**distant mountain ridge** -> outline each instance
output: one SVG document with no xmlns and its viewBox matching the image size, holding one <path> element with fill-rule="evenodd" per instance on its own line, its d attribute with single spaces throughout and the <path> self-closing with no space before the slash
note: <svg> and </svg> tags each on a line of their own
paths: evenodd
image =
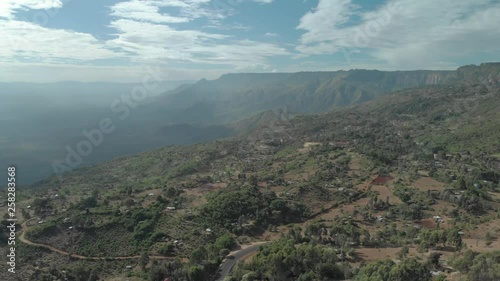
<svg viewBox="0 0 500 281">
<path fill-rule="evenodd" d="M 213 124 L 228 123 L 245 119 L 258 112 L 286 107 L 289 111 L 297 113 L 315 113 L 324 112 L 336 107 L 363 103 L 394 91 L 409 88 L 445 83 L 456 77 L 456 71 L 396 71 L 392 72 L 373 70 L 350 70 L 348 71 L 284 73 L 258 73 L 226 74 L 215 80 L 210 81 L 203 79 L 189 86 L 171 91 L 168 96 L 160 97 L 155 103 L 156 110 L 169 108 L 167 115 L 174 122 L 200 122 L 206 124 Z M 199 116 L 198 120 L 185 117 L 194 115 Z"/>
<path fill-rule="evenodd" d="M 112 100 L 131 93 L 131 84 L 112 87 L 105 83 L 89 83 L 67 82 L 47 84 L 33 84 L 18 90 L 22 83 L 3 83 L 0 108 L 0 127 L 11 128 L 0 139 L 0 155 L 9 163 L 16 163 L 25 173 L 20 178 L 23 183 L 30 183 L 52 173 L 51 163 L 66 158 L 66 146 L 74 147 L 84 137 L 80 131 L 94 129 L 102 118 L 112 118 L 117 127 L 93 153 L 83 161 L 82 165 L 91 165 L 114 158 L 133 154 L 168 145 L 185 145 L 215 140 L 240 134 L 253 136 L 252 132 L 261 129 L 265 134 L 283 127 L 282 117 L 292 117 L 296 115 L 321 113 L 346 106 L 358 105 L 399 90 L 432 85 L 479 84 L 487 88 L 498 82 L 500 63 L 486 63 L 478 66 L 472 65 L 461 67 L 454 71 L 393 71 L 359 70 L 324 72 L 270 73 L 226 74 L 215 80 L 203 79 L 191 85 L 185 84 L 159 95 L 149 97 L 130 110 L 128 117 L 123 121 L 117 118 L 117 114 L 110 109 Z M 99 91 L 92 90 L 91 86 L 99 86 Z M 11 126 L 14 119 L 17 126 Z"/>
<path fill-rule="evenodd" d="M 241 134 L 237 137 L 191 146 L 168 146 L 133 156 L 120 158 L 85 169 L 79 169 L 68 174 L 69 183 L 90 186 L 99 186 L 103 178 L 114 178 L 110 185 L 119 186 L 149 184 L 148 177 L 161 178 L 166 182 L 170 181 L 167 171 L 172 170 L 181 163 L 205 159 L 198 154 L 200 150 L 206 149 L 212 157 L 224 157 L 228 154 L 236 159 L 244 154 L 259 154 L 258 149 L 254 150 L 247 147 L 266 149 L 272 147 L 279 150 L 288 147 L 295 149 L 310 141 L 337 142 L 341 145 L 349 145 L 360 150 L 385 150 L 394 162 L 400 156 L 410 152 L 404 150 L 401 143 L 411 147 L 424 147 L 430 151 L 435 149 L 449 153 L 471 153 L 500 159 L 498 141 L 500 134 L 498 123 L 500 119 L 500 63 L 477 66 L 466 66 L 440 80 L 441 85 L 433 85 L 398 91 L 361 105 L 340 108 L 321 114 L 302 115 L 290 121 L 285 118 L 292 115 L 284 110 L 267 110 L 242 121 L 233 123 L 231 127 Z M 191 136 L 198 133 L 192 126 L 171 124 L 159 134 L 173 136 L 178 134 Z M 57 184 L 57 177 L 49 177 L 34 186 L 49 187 Z M 223 126 L 217 126 L 210 133 L 222 131 L 221 135 L 228 135 Z M 204 169 L 214 162 L 203 160 L 199 167 Z M 500 164 L 500 160 L 492 160 L 492 164 Z M 373 142 L 374 135 L 378 135 L 378 142 Z M 200 173 L 193 168 L 192 174 Z M 132 178 L 123 175 L 138 175 Z M 174 156 L 165 158 L 171 152 Z"/>
</svg>

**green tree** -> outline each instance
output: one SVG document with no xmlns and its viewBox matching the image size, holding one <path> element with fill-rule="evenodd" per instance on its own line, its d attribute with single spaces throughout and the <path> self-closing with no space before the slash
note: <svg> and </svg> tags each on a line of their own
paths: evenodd
<svg viewBox="0 0 500 281">
<path fill-rule="evenodd" d="M 31 217 L 29 213 L 29 211 L 27 211 L 27 210 L 23 208 L 21 211 L 22 215 L 25 220 L 29 220 Z"/>
<path fill-rule="evenodd" d="M 194 281 L 205 280 L 204 272 L 202 267 L 200 266 L 191 266 L 189 269 L 188 275 L 190 280 Z"/>
<path fill-rule="evenodd" d="M 464 179 L 465 178 L 460 178 L 457 182 L 457 188 L 461 190 L 465 190 L 467 189 L 467 185 Z"/>
<path fill-rule="evenodd" d="M 273 210 L 275 210 L 283 212 L 285 214 L 288 209 L 288 208 L 285 201 L 281 199 L 276 199 L 271 202 L 270 207 Z"/>
<path fill-rule="evenodd" d="M 257 274 L 254 272 L 249 272 L 243 275 L 241 280 L 244 281 L 251 281 L 258 280 Z"/>
<path fill-rule="evenodd" d="M 485 242 L 486 246 L 490 246 L 493 242 L 494 238 L 489 231 L 486 234 L 485 238 Z"/>
<path fill-rule="evenodd" d="M 392 260 L 384 260 L 371 263 L 361 268 L 359 272 L 354 279 L 356 281 L 431 281 L 432 276 L 427 268 L 414 259 L 410 258 L 403 261 L 399 264 L 396 265 Z"/>
<path fill-rule="evenodd" d="M 301 274 L 297 280 L 298 281 L 314 281 L 318 279 L 314 273 L 315 272 L 308 272 Z"/>
<path fill-rule="evenodd" d="M 441 253 L 433 252 L 432 252 L 428 258 L 427 263 L 430 268 L 435 269 L 435 270 L 440 268 L 441 264 L 440 263 L 440 259 L 442 255 Z"/>
<path fill-rule="evenodd" d="M 190 256 L 190 261 L 193 263 L 201 264 L 203 260 L 207 257 L 207 250 L 202 246 L 200 246 L 200 247 L 192 251 L 191 255 Z"/>
<path fill-rule="evenodd" d="M 83 210 L 84 209 L 93 208 L 98 206 L 98 202 L 96 197 L 94 196 L 92 196 L 81 200 L 78 204 L 78 208 Z"/>
<path fill-rule="evenodd" d="M 172 198 L 176 196 L 177 196 L 178 192 L 177 194 L 177 189 L 173 187 L 171 187 L 167 189 L 167 197 Z"/>
<path fill-rule="evenodd" d="M 431 280 L 434 281 L 447 281 L 446 275 L 442 274 L 440 274 L 436 276 Z"/>
<path fill-rule="evenodd" d="M 422 264 L 418 262 L 414 259 L 410 258 L 393 267 L 390 272 L 389 279 L 391 281 L 398 281 L 402 280 L 407 281 L 427 281 L 432 279 L 432 276 L 427 268 Z"/>
<path fill-rule="evenodd" d="M 318 269 L 317 271 L 320 276 L 325 279 L 330 280 L 342 280 L 344 279 L 344 275 L 342 271 L 334 264 L 326 263 L 322 263 L 318 265 Z"/>
<path fill-rule="evenodd" d="M 150 257 L 149 256 L 145 251 L 141 256 L 139 260 L 139 264 L 142 269 L 144 270 L 149 262 L 150 261 Z"/>
<path fill-rule="evenodd" d="M 356 281 L 390 281 L 390 274 L 392 267 L 396 265 L 393 261 L 389 260 L 376 261 L 378 262 L 371 263 L 361 268 L 359 272 L 354 279 Z"/>
<path fill-rule="evenodd" d="M 89 277 L 87 281 L 98 281 L 99 279 L 99 272 L 95 269 L 93 269 L 90 273 Z"/>
<path fill-rule="evenodd" d="M 174 245 L 172 243 L 168 243 L 160 247 L 158 251 L 160 255 L 167 256 L 173 251 L 174 247 Z"/>
<path fill-rule="evenodd" d="M 258 184 L 258 179 L 255 175 L 251 175 L 248 179 L 249 184 L 253 186 L 257 186 Z"/>
<path fill-rule="evenodd" d="M 457 257 L 458 258 L 453 259 L 451 263 L 452 267 L 461 272 L 469 272 L 474 260 L 477 254 L 473 252 L 473 251 L 469 249 L 464 254 Z"/>
<path fill-rule="evenodd" d="M 462 249 L 463 245 L 462 239 L 461 236 L 457 230 L 453 229 L 452 229 L 448 232 L 447 241 L 456 249 L 454 250 L 459 251 Z"/>
<path fill-rule="evenodd" d="M 223 249 L 225 248 L 230 250 L 235 248 L 237 244 L 235 238 L 229 234 L 224 234 L 218 238 L 214 244 L 219 249 Z"/>
<path fill-rule="evenodd" d="M 409 253 L 409 247 L 405 245 L 406 246 L 403 246 L 401 250 L 397 253 L 398 257 L 398 258 L 402 260 L 406 258 Z"/>
<path fill-rule="evenodd" d="M 481 254 L 475 257 L 472 265 L 468 274 L 468 279 L 471 281 L 496 281 L 500 280 L 500 251 L 497 251 L 483 254 Z"/>
<path fill-rule="evenodd" d="M 225 256 L 229 255 L 230 251 L 229 250 L 224 248 L 225 249 L 221 249 L 219 252 L 219 256 L 222 257 L 227 257 Z"/>
</svg>

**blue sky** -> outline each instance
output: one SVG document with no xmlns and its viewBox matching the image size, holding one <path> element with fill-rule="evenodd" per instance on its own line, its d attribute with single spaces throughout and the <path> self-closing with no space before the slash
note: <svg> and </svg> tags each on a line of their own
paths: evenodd
<svg viewBox="0 0 500 281">
<path fill-rule="evenodd" d="M 363 68 L 389 70 L 432 69 L 454 69 L 461 65 L 500 60 L 500 4 L 498 0 L 293 0 L 26 0 L 1 0 L 0 8 L 0 81 L 50 82 L 63 80 L 128 82 L 141 80 L 148 67 L 160 68 L 166 80 L 213 79 L 227 72 L 285 72 Z"/>
</svg>

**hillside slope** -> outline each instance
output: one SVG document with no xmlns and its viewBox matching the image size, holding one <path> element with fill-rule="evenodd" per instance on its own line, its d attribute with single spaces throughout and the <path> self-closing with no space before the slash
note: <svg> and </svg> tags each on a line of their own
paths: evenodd
<svg viewBox="0 0 500 281">
<path fill-rule="evenodd" d="M 258 279 L 295 280 L 308 277 L 317 280 L 335 275 L 337 280 L 360 279 L 371 267 L 385 266 L 383 272 L 398 267 L 394 263 L 361 265 L 387 258 L 410 264 L 412 269 L 419 268 L 420 280 L 430 280 L 430 271 L 450 272 L 449 276 L 461 275 L 471 281 L 478 280 L 468 263 L 478 263 L 489 256 L 479 255 L 500 249 L 499 237 L 492 230 L 499 228 L 498 211 L 500 204 L 500 130 L 500 69 L 496 64 L 462 68 L 458 75 L 448 77 L 456 83 L 401 90 L 360 105 L 337 109 L 321 114 L 292 116 L 285 111 L 267 111 L 240 124 L 246 130 L 238 137 L 190 146 L 171 146 L 77 170 L 64 175 L 63 183 L 53 176 L 18 194 L 18 205 L 24 215 L 40 218 L 41 222 L 29 226 L 26 238 L 35 243 L 52 246 L 63 251 L 84 256 L 113 258 L 122 256 L 159 255 L 178 260 L 140 266 L 141 259 L 106 267 L 86 261 L 85 268 L 97 268 L 107 278 L 135 277 L 139 280 L 163 280 L 169 276 L 178 280 L 210 280 L 228 251 L 248 242 L 272 240 L 250 263 L 236 267 L 231 274 L 238 280 L 251 273 Z M 40 276 L 57 276 L 74 270 L 74 261 L 59 259 L 55 270 L 39 270 L 33 261 L 25 257 L 21 274 L 25 280 L 43 280 Z M 24 245 L 21 257 L 36 255 L 47 264 L 54 265 L 51 254 Z M 465 244 L 471 250 L 468 261 L 459 261 Z M 433 252 L 440 254 L 437 262 L 430 263 Z M 131 263 L 135 265 L 125 273 L 121 270 Z M 430 260 L 424 264 L 416 260 Z M 301 262 L 307 257 L 311 262 Z"/>
</svg>

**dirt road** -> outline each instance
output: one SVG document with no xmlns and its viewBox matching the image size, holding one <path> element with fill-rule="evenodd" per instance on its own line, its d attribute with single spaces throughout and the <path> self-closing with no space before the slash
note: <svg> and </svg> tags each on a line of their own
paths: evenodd
<svg viewBox="0 0 500 281">
<path fill-rule="evenodd" d="M 26 244 L 38 247 L 41 247 L 60 254 L 70 256 L 74 258 L 85 260 L 123 260 L 138 259 L 142 256 L 139 255 L 137 256 L 133 256 L 103 257 L 92 257 L 73 254 L 67 252 L 62 250 L 46 244 L 36 243 L 28 240 L 25 235 L 28 229 L 28 222 L 33 219 L 25 221 L 22 225 L 22 232 L 19 238 L 20 241 Z M 164 260 L 173 259 L 172 257 L 156 256 L 150 256 L 150 259 L 160 260 Z"/>
</svg>

